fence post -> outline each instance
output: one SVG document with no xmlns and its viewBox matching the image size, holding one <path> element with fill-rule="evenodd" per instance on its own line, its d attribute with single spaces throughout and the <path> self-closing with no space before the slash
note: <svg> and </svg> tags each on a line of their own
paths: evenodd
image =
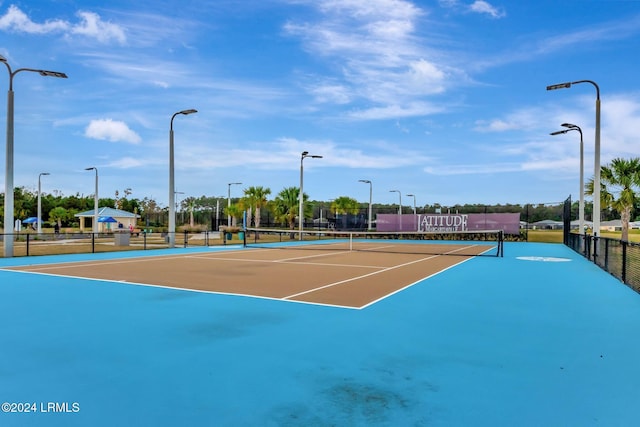
<svg viewBox="0 0 640 427">
<path fill-rule="evenodd" d="M 622 282 L 626 284 L 627 284 L 626 277 L 626 271 L 627 247 L 627 243 L 629 242 L 623 241 L 622 242 Z"/>
</svg>

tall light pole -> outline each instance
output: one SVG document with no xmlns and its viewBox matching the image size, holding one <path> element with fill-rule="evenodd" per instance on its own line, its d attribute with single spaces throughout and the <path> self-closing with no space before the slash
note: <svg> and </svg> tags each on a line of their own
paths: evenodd
<svg viewBox="0 0 640 427">
<path fill-rule="evenodd" d="M 175 202 L 176 210 L 177 210 L 179 206 L 178 203 L 178 194 L 180 194 L 184 195 L 186 193 L 182 192 L 174 191 L 175 198 Z M 183 223 L 184 221 L 184 216 L 183 218 Z M 176 214 L 177 216 L 177 211 Z M 177 221 L 176 222 L 177 224 Z"/>
<path fill-rule="evenodd" d="M 594 81 L 588 80 L 578 80 L 580 81 L 569 82 L 547 86 L 546 90 L 554 90 L 558 89 L 569 88 L 574 84 L 587 83 L 591 84 L 595 87 L 596 91 L 595 120 L 595 141 L 594 164 L 594 183 L 593 206 L 593 232 L 595 238 L 600 233 L 601 205 L 600 195 L 601 191 L 600 184 L 601 179 L 600 154 L 600 92 L 599 87 Z M 596 259 L 597 253 L 594 246 L 594 259 Z"/>
<path fill-rule="evenodd" d="M 9 73 L 9 84 L 7 106 L 7 112 L 6 151 L 5 188 L 4 213 L 4 231 L 5 235 L 3 241 L 4 257 L 13 257 L 13 236 L 6 232 L 13 230 L 14 214 L 14 131 L 14 103 L 13 80 L 14 76 L 20 72 L 36 72 L 42 76 L 62 78 L 67 78 L 66 74 L 60 72 L 37 69 L 21 68 L 13 71 L 8 63 L 6 58 L 0 55 L 0 62 L 4 63 Z"/>
<path fill-rule="evenodd" d="M 175 193 L 174 174 L 174 142 L 173 121 L 177 115 L 187 115 L 197 113 L 197 110 L 193 109 L 178 111 L 172 115 L 170 123 L 170 135 L 169 158 L 169 222 L 168 226 L 169 248 L 175 248 L 175 198 L 174 191 Z"/>
<path fill-rule="evenodd" d="M 585 230 L 584 229 L 584 149 L 583 136 L 582 131 L 580 127 L 576 125 L 567 123 L 563 123 L 561 126 L 565 127 L 568 129 L 556 131 L 549 134 L 554 135 L 565 134 L 570 131 L 578 131 L 580 135 L 580 181 L 579 204 L 579 234 L 584 234 Z"/>
<path fill-rule="evenodd" d="M 240 185 L 243 183 L 239 182 L 234 182 L 232 183 L 228 183 L 228 204 L 227 202 L 228 210 L 228 219 L 227 226 L 230 227 L 231 225 L 231 217 L 230 213 L 231 201 L 231 190 L 230 190 L 232 185 Z"/>
<path fill-rule="evenodd" d="M 99 207 L 98 194 L 98 171 L 97 167 L 89 167 L 84 169 L 88 171 L 93 170 L 95 170 L 95 184 L 94 205 L 93 231 L 93 232 L 98 234 L 98 211 Z"/>
<path fill-rule="evenodd" d="M 41 177 L 44 176 L 50 175 L 50 173 L 46 172 L 44 172 L 39 174 L 38 179 L 38 189 L 37 210 L 37 232 L 39 235 L 42 231 L 41 222 L 42 215 L 41 208 Z"/>
<path fill-rule="evenodd" d="M 390 192 L 397 192 L 399 195 L 399 206 L 398 210 L 399 226 L 399 230 L 397 231 L 402 231 L 402 199 L 401 192 L 398 190 L 390 190 Z"/>
<path fill-rule="evenodd" d="M 416 196 L 412 194 L 407 194 L 407 197 L 413 197 L 413 210 L 415 231 L 417 231 L 418 227 L 417 220 L 416 198 Z"/>
<path fill-rule="evenodd" d="M 408 194 L 405 196 L 409 197 L 413 197 L 413 212 L 415 216 L 417 214 L 416 205 L 416 196 L 412 194 Z"/>
<path fill-rule="evenodd" d="M 369 200 L 368 219 L 368 231 L 372 231 L 372 181 L 370 180 L 359 180 L 359 182 L 368 183 L 370 187 L 369 196 Z"/>
<path fill-rule="evenodd" d="M 323 158 L 319 155 L 311 155 L 306 151 L 301 152 L 300 173 L 300 178 L 299 201 L 299 232 L 300 230 L 299 240 L 302 240 L 302 235 L 304 218 L 303 213 L 303 163 L 304 159 L 308 157 L 313 158 Z"/>
</svg>

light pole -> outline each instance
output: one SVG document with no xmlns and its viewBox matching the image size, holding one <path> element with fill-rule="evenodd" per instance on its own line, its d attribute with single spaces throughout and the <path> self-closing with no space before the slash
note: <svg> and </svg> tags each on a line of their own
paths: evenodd
<svg viewBox="0 0 640 427">
<path fill-rule="evenodd" d="M 580 135 L 580 181 L 579 204 L 579 234 L 585 234 L 584 225 L 584 149 L 583 136 L 582 131 L 580 127 L 576 125 L 567 123 L 563 123 L 561 126 L 568 128 L 566 129 L 553 132 L 549 135 L 554 135 L 565 134 L 570 131 L 578 131 Z"/>
<path fill-rule="evenodd" d="M 416 200 L 416 196 L 412 194 L 407 194 L 407 197 L 413 197 L 413 210 L 415 226 L 415 230 L 416 232 L 418 228 L 417 225 L 417 217 Z"/>
<path fill-rule="evenodd" d="M 228 209 L 228 221 L 227 226 L 230 227 L 231 225 L 231 217 L 230 213 L 231 201 L 231 190 L 230 190 L 232 185 L 240 185 L 243 183 L 239 182 L 235 182 L 231 183 L 228 183 L 228 205 L 227 203 Z"/>
<path fill-rule="evenodd" d="M 390 190 L 390 192 L 397 192 L 399 195 L 399 207 L 398 211 L 399 225 L 399 230 L 397 231 L 402 231 L 402 199 L 401 192 L 398 190 Z"/>
<path fill-rule="evenodd" d="M 578 80 L 580 81 L 569 82 L 547 86 L 547 90 L 553 90 L 565 88 L 569 88 L 574 84 L 587 83 L 591 84 L 595 87 L 596 91 L 595 120 L 595 142 L 594 165 L 594 183 L 593 206 L 593 234 L 596 238 L 600 231 L 600 222 L 601 208 L 600 191 L 601 193 L 600 184 L 601 179 L 600 156 L 600 92 L 599 87 L 594 81 L 588 80 Z M 596 258 L 597 252 L 594 245 L 594 259 Z"/>
<path fill-rule="evenodd" d="M 175 190 L 174 179 L 174 139 L 173 124 L 174 118 L 178 115 L 187 115 L 197 113 L 197 110 L 193 109 L 178 111 L 172 115 L 170 123 L 170 135 L 169 158 L 169 223 L 168 228 L 169 248 L 175 248 L 175 198 L 174 194 Z"/>
<path fill-rule="evenodd" d="M 413 197 L 413 212 L 415 216 L 417 214 L 416 205 L 416 196 L 412 194 L 408 194 L 405 196 L 409 197 Z"/>
<path fill-rule="evenodd" d="M 319 155 L 311 155 L 306 151 L 301 152 L 300 172 L 299 207 L 299 232 L 300 230 L 299 240 L 302 240 L 303 222 L 304 222 L 303 211 L 303 162 L 306 157 L 315 158 L 323 158 Z"/>
<path fill-rule="evenodd" d="M 98 210 L 99 208 L 98 203 L 99 205 L 98 198 L 98 171 L 97 167 L 89 167 L 84 169 L 88 171 L 91 170 L 95 170 L 95 183 L 94 206 L 93 230 L 94 233 L 98 233 Z"/>
<path fill-rule="evenodd" d="M 7 230 L 13 230 L 14 214 L 14 170 L 13 166 L 14 160 L 14 102 L 13 79 L 16 74 L 23 71 L 30 72 L 35 72 L 43 76 L 63 78 L 67 78 L 66 74 L 60 72 L 37 69 L 21 68 L 13 71 L 7 61 L 7 59 L 0 55 L 0 62 L 4 63 L 9 73 L 9 84 L 7 106 L 7 112 L 6 151 L 5 188 L 4 213 L 4 231 L 5 235 L 3 241 L 4 257 L 13 257 L 13 235 L 7 234 Z"/>
<path fill-rule="evenodd" d="M 368 231 L 372 231 L 372 181 L 370 180 L 359 180 L 359 182 L 366 183 L 368 183 L 370 187 L 369 198 L 368 222 Z"/>
<path fill-rule="evenodd" d="M 178 205 L 178 194 L 180 194 L 184 195 L 186 193 L 182 192 L 174 191 L 175 198 L 175 202 L 176 210 L 177 210 L 179 206 Z M 182 218 L 184 224 L 184 215 Z M 176 215 L 177 217 L 177 213 L 176 211 Z M 176 219 L 176 223 L 177 225 L 177 221 Z"/>
<path fill-rule="evenodd" d="M 39 235 L 42 231 L 41 224 L 42 211 L 41 213 L 41 177 L 44 176 L 50 175 L 50 173 L 46 172 L 42 173 L 40 173 L 38 177 L 38 189 L 37 210 L 37 232 Z"/>
</svg>

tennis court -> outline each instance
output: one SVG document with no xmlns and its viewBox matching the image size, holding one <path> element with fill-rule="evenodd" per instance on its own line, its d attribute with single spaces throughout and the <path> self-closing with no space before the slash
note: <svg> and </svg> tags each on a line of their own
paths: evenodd
<svg viewBox="0 0 640 427">
<path fill-rule="evenodd" d="M 387 297 L 424 279 L 439 273 L 471 258 L 494 249 L 494 243 L 480 244 L 469 242 L 452 243 L 446 246 L 424 242 L 406 242 L 378 240 L 359 243 L 357 249 L 349 242 L 342 239 L 330 239 L 320 243 L 316 240 L 301 242 L 294 241 L 287 245 L 269 244 L 256 245 L 246 250 L 201 254 L 148 257 L 59 264 L 33 265 L 13 268 L 17 271 L 132 284 L 267 298 L 353 308 L 362 308 Z"/>
<path fill-rule="evenodd" d="M 636 337 L 640 318 L 640 296 L 563 245 L 504 242 L 504 257 L 423 253 L 416 250 L 338 250 L 316 247 L 295 248 L 294 242 L 283 242 L 280 248 L 195 248 L 0 259 L 0 321 L 4 327 L 0 358 L 0 394 L 3 405 L 1 426 L 109 426 L 113 425 L 272 426 L 497 426 L 636 425 L 640 419 L 640 410 L 635 403 L 640 371 L 640 344 Z M 344 292 L 328 297 L 313 293 L 318 288 L 347 289 L 350 282 L 361 301 Z M 5 411 L 5 404 L 35 404 L 31 413 Z M 363 289 L 393 284 L 378 294 Z"/>
</svg>

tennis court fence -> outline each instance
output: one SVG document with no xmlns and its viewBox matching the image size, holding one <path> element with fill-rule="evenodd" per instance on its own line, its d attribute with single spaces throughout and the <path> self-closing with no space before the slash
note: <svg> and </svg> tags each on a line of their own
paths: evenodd
<svg viewBox="0 0 640 427">
<path fill-rule="evenodd" d="M 609 238 L 573 233 L 568 233 L 565 237 L 565 243 L 572 249 L 577 252 L 617 278 L 637 292 L 640 292 L 640 244 Z"/>
<path fill-rule="evenodd" d="M 408 253 L 436 255 L 483 256 L 503 257 L 504 251 L 504 234 L 502 230 L 434 232 L 381 232 L 359 231 L 330 231 L 252 228 L 246 228 L 244 238 L 244 246 L 251 248 L 289 248 L 315 250 L 339 250 L 373 252 Z"/>
</svg>

